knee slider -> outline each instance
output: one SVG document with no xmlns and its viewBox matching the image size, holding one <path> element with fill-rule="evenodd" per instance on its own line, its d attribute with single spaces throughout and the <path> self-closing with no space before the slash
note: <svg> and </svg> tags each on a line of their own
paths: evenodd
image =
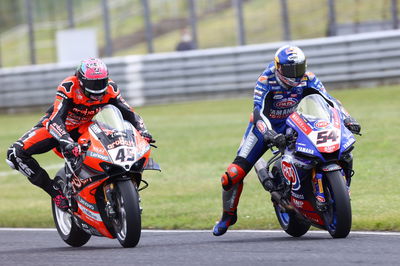
<svg viewBox="0 0 400 266">
<path fill-rule="evenodd" d="M 6 161 L 7 163 L 12 169 L 19 170 L 18 165 L 17 159 L 20 155 L 22 152 L 22 148 L 16 143 L 14 143 L 7 151 L 7 156 Z"/>
<path fill-rule="evenodd" d="M 225 191 L 229 190 L 233 187 L 232 186 L 242 181 L 246 174 L 246 172 L 240 166 L 235 164 L 231 164 L 227 169 L 227 172 L 224 172 L 226 173 L 222 175 L 221 180 L 222 186 Z"/>
<path fill-rule="evenodd" d="M 33 170 L 31 168 L 31 164 L 30 162 L 35 159 L 33 159 L 23 150 L 21 144 L 20 146 L 18 142 L 16 142 L 8 149 L 6 162 L 10 167 L 19 171 L 26 176 L 30 178 L 31 177 L 35 174 Z"/>
</svg>

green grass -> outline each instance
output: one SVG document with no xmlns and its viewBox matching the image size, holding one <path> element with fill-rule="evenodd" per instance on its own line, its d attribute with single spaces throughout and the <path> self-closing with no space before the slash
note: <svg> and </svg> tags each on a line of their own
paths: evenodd
<svg viewBox="0 0 400 266">
<path fill-rule="evenodd" d="M 220 176 L 233 159 L 247 124 L 252 107 L 252 99 L 246 98 L 193 102 L 135 108 L 141 114 L 157 141 L 159 148 L 153 150 L 153 157 L 162 167 L 162 172 L 145 172 L 145 178 L 150 184 L 149 188 L 141 192 L 143 212 L 142 219 L 144 228 L 210 229 L 219 217 L 222 205 L 221 196 Z M 400 110 L 398 106 L 400 99 L 398 86 L 369 89 L 339 90 L 332 92 L 361 123 L 363 136 L 357 138 L 354 163 L 356 172 L 352 186 L 353 230 L 391 230 L 400 231 L 400 208 L 399 179 L 400 173 L 399 122 Z M 43 192 L 29 183 L 25 177 L 18 173 L 13 174 L 1 159 L 0 172 L 10 174 L 0 176 L 0 226 L 53 227 L 49 197 Z M 280 228 L 268 196 L 261 186 L 253 171 L 245 178 L 245 185 L 238 211 L 239 219 L 234 228 L 239 229 L 249 228 L 260 229 Z M 8 129 L 0 131 L 0 157 L 4 158 L 7 147 L 40 118 L 41 114 L 0 116 L 0 123 Z M 43 166 L 56 164 L 62 162 L 54 154 L 49 153 L 37 157 Z M 57 170 L 50 170 L 51 176 Z"/>
</svg>

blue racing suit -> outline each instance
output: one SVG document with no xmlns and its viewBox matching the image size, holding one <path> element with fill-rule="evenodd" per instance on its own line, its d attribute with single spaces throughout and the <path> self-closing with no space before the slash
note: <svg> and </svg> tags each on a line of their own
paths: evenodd
<svg viewBox="0 0 400 266">
<path fill-rule="evenodd" d="M 341 111 L 343 119 L 349 116 L 340 103 L 328 94 L 319 79 L 311 72 L 306 72 L 299 85 L 288 89 L 284 87 L 280 80 L 276 78 L 274 63 L 272 62 L 258 78 L 254 91 L 254 110 L 247 128 L 244 135 L 236 157 L 232 164 L 228 167 L 227 172 L 222 176 L 221 181 L 224 188 L 223 193 L 223 210 L 226 212 L 236 212 L 237 207 L 243 186 L 243 179 L 262 155 L 266 152 L 268 148 L 264 136 L 267 131 L 272 129 L 277 133 L 285 133 L 286 129 L 286 119 L 292 114 L 302 98 L 311 94 L 319 94 L 334 106 L 338 107 Z"/>
</svg>

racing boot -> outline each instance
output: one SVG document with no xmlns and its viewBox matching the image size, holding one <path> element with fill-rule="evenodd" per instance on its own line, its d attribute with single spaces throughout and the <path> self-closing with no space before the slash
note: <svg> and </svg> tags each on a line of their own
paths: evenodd
<svg viewBox="0 0 400 266">
<path fill-rule="evenodd" d="M 220 236 L 226 233 L 226 232 L 229 227 L 230 226 L 235 224 L 237 220 L 237 211 L 232 212 L 224 211 L 223 210 L 223 214 L 219 222 L 214 226 L 213 231 L 213 235 L 216 236 Z"/>
</svg>

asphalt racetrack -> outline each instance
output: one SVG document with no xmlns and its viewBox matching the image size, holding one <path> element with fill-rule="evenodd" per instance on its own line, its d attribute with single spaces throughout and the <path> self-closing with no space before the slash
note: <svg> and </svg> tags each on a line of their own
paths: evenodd
<svg viewBox="0 0 400 266">
<path fill-rule="evenodd" d="M 332 239 L 327 232 L 319 231 L 311 231 L 301 238 L 292 238 L 282 231 L 228 231 L 224 236 L 214 237 L 210 231 L 173 231 L 143 230 L 141 239 L 137 248 L 127 249 L 122 248 L 117 240 L 97 237 L 92 237 L 85 246 L 78 248 L 69 247 L 63 242 L 54 229 L 14 229 L 0 228 L 0 265 L 103 265 L 225 265 L 294 265 L 298 266 L 305 265 L 400 265 L 400 233 L 351 232 L 347 239 Z"/>
</svg>

